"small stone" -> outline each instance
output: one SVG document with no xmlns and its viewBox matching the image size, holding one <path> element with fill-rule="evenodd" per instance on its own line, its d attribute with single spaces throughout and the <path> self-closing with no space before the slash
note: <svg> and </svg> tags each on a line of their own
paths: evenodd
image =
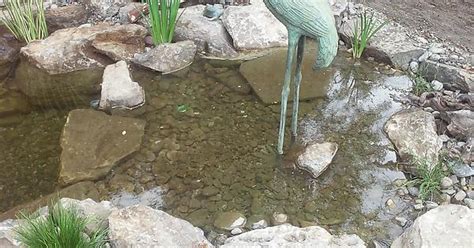
<svg viewBox="0 0 474 248">
<path fill-rule="evenodd" d="M 424 208 L 423 204 L 416 204 L 415 206 L 414 204 L 414 209 L 418 211 L 422 210 Z"/>
<path fill-rule="evenodd" d="M 457 55 L 453 54 L 449 56 L 449 60 L 454 62 L 458 61 L 459 57 Z"/>
<path fill-rule="evenodd" d="M 409 65 L 410 69 L 413 73 L 417 73 L 419 68 L 419 65 L 417 61 L 411 61 Z"/>
<path fill-rule="evenodd" d="M 444 134 L 442 135 L 440 135 L 439 138 L 443 143 L 445 143 L 451 139 L 446 135 Z"/>
<path fill-rule="evenodd" d="M 415 202 L 417 204 L 421 204 L 424 202 L 420 199 L 416 199 Z"/>
<path fill-rule="evenodd" d="M 397 179 L 395 180 L 394 180 L 392 184 L 396 187 L 402 187 L 405 183 L 406 185 L 407 179 Z"/>
<path fill-rule="evenodd" d="M 434 90 L 435 90 L 439 91 L 443 89 L 443 84 L 440 82 L 436 80 L 433 80 L 431 83 L 432 86 Z"/>
<path fill-rule="evenodd" d="M 226 230 L 230 231 L 236 228 L 239 228 L 244 226 L 247 220 L 243 214 L 236 212 L 231 212 L 233 211 L 229 212 L 223 212 L 218 215 L 214 223 L 214 226 L 220 229 Z"/>
<path fill-rule="evenodd" d="M 421 55 L 418 59 L 418 62 L 423 62 L 427 60 L 431 55 L 432 54 L 428 51 L 425 52 L 425 53 Z"/>
<path fill-rule="evenodd" d="M 431 59 L 429 60 L 438 61 L 441 59 L 441 56 L 438 54 L 432 54 L 429 58 Z"/>
<path fill-rule="evenodd" d="M 437 203 L 430 201 L 426 201 L 425 204 L 425 208 L 426 206 L 427 210 L 430 210 L 435 208 L 439 206 Z"/>
<path fill-rule="evenodd" d="M 466 205 L 467 206 L 471 209 L 474 209 L 474 200 L 472 199 L 466 198 L 463 200 Z"/>
<path fill-rule="evenodd" d="M 466 186 L 467 184 L 466 179 L 467 178 L 464 177 L 460 178 L 460 185 L 462 186 Z"/>
<path fill-rule="evenodd" d="M 267 227 L 268 225 L 268 223 L 263 219 L 259 221 L 252 224 L 251 228 L 255 230 L 256 229 L 262 229 Z"/>
<path fill-rule="evenodd" d="M 240 228 L 234 228 L 233 230 L 232 228 L 231 234 L 233 235 L 237 235 L 242 233 L 244 231 Z"/>
<path fill-rule="evenodd" d="M 275 212 L 272 216 L 272 224 L 275 225 L 280 225 L 288 222 L 288 216 L 286 214 Z"/>
<path fill-rule="evenodd" d="M 217 187 L 212 186 L 208 186 L 204 188 L 203 187 L 202 194 L 205 196 L 209 196 L 207 197 L 217 195 L 219 193 L 219 189 L 215 188 Z"/>
<path fill-rule="evenodd" d="M 409 194 L 415 197 L 418 197 L 419 195 L 419 189 L 416 187 L 411 186 L 413 187 L 408 187 Z"/>
<path fill-rule="evenodd" d="M 408 220 L 407 219 L 403 217 L 397 217 L 399 216 L 395 217 L 395 219 L 398 223 L 399 225 L 403 227 L 407 224 Z"/>
<path fill-rule="evenodd" d="M 462 191 L 460 191 L 454 195 L 453 200 L 453 202 L 458 203 L 462 202 L 466 197 L 467 196 L 466 192 L 465 192 L 461 190 Z"/>
<path fill-rule="evenodd" d="M 459 181 L 457 177 L 458 176 L 452 175 L 449 177 L 452 181 L 453 183 L 453 185 L 459 183 Z"/>
<path fill-rule="evenodd" d="M 474 168 L 471 167 L 465 164 L 460 163 L 456 163 L 452 165 L 452 172 L 457 176 L 461 178 L 466 177 L 473 176 L 474 174 Z"/>
<path fill-rule="evenodd" d="M 468 190 L 467 193 L 467 197 L 471 199 L 474 199 L 474 191 L 472 190 Z"/>
<path fill-rule="evenodd" d="M 434 44 L 436 45 L 431 46 L 429 50 L 431 53 L 436 54 L 444 54 L 446 51 L 446 49 L 441 46 L 443 45 L 438 44 Z"/>
<path fill-rule="evenodd" d="M 394 201 L 390 198 L 390 200 L 389 198 L 386 202 L 386 206 L 391 209 L 397 208 L 396 207 L 396 205 Z"/>
<path fill-rule="evenodd" d="M 447 189 L 453 186 L 453 180 L 452 182 L 451 178 L 447 177 L 443 177 L 441 180 L 441 189 Z"/>
<path fill-rule="evenodd" d="M 440 201 L 442 205 L 450 204 L 451 200 L 451 196 L 447 194 L 441 194 L 440 199 L 441 197 Z"/>
</svg>

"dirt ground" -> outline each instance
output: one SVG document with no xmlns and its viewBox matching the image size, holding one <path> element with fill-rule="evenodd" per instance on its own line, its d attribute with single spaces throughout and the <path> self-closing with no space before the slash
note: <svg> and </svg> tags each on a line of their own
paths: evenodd
<svg viewBox="0 0 474 248">
<path fill-rule="evenodd" d="M 361 0 L 358 2 L 363 2 L 387 15 L 387 16 L 403 25 L 416 30 L 427 35 L 430 33 L 443 40 L 449 41 L 458 46 L 465 47 L 469 52 L 474 52 L 474 0 Z"/>
</svg>

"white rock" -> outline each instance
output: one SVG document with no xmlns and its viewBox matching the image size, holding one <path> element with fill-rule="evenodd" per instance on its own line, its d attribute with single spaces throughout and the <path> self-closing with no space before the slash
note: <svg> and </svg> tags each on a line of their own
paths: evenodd
<svg viewBox="0 0 474 248">
<path fill-rule="evenodd" d="M 439 138 L 436 132 L 436 125 L 432 114 L 419 109 L 402 111 L 392 116 L 387 122 L 384 127 L 384 130 L 398 151 L 399 155 L 402 159 L 407 161 L 411 159 L 413 155 L 423 158 L 430 162 L 430 166 L 436 164 L 438 160 L 438 156 L 439 152 L 442 147 L 442 142 Z"/>
<path fill-rule="evenodd" d="M 264 6 L 258 6 L 250 5 L 248 6 L 229 6 L 224 12 L 222 17 L 223 23 L 233 40 L 234 47 L 238 50 L 261 49 L 273 47 L 287 46 L 288 33 L 286 27 L 274 17 L 272 13 Z"/>
<path fill-rule="evenodd" d="M 275 212 L 272 216 L 272 224 L 275 225 L 280 225 L 286 223 L 288 220 L 288 216 L 286 214 Z"/>
<path fill-rule="evenodd" d="M 433 80 L 431 83 L 431 84 L 433 88 L 433 89 L 438 91 L 443 89 L 443 83 L 440 82 L 436 80 Z"/>
<path fill-rule="evenodd" d="M 450 188 L 453 184 L 453 180 L 452 182 L 451 178 L 447 177 L 443 177 L 441 180 L 441 189 L 446 189 Z"/>
<path fill-rule="evenodd" d="M 104 70 L 99 108 L 108 110 L 117 108 L 122 109 L 134 109 L 141 106 L 145 103 L 145 94 L 143 89 L 138 83 L 133 81 L 130 75 L 126 61 L 120 61 L 115 64 L 109 65 Z"/>
<path fill-rule="evenodd" d="M 407 219 L 403 217 L 397 217 L 399 216 L 395 217 L 395 219 L 398 223 L 399 225 L 403 227 L 404 226 L 406 225 L 408 221 Z"/>
<path fill-rule="evenodd" d="M 416 219 L 413 225 L 409 228 L 399 237 L 394 241 L 391 247 L 394 248 L 417 248 L 440 247 L 472 247 L 473 243 L 474 229 L 472 226 L 474 222 L 474 211 L 464 206 L 458 205 L 445 205 L 429 211 Z"/>
<path fill-rule="evenodd" d="M 424 207 L 424 205 L 420 203 L 421 204 L 416 204 L 414 205 L 414 209 L 419 211 L 423 209 Z"/>
<path fill-rule="evenodd" d="M 233 230 L 232 228 L 231 234 L 233 235 L 237 235 L 242 233 L 244 231 L 240 228 L 234 228 Z"/>
<path fill-rule="evenodd" d="M 461 202 L 465 199 L 467 195 L 465 191 L 461 190 L 455 194 L 453 198 L 453 201 L 457 203 Z"/>
<path fill-rule="evenodd" d="M 442 58 L 441 57 L 439 54 L 433 53 L 429 58 L 434 61 L 438 61 Z"/>
<path fill-rule="evenodd" d="M 463 200 L 466 205 L 467 206 L 471 209 L 474 209 L 474 200 L 472 199 L 466 198 Z"/>
<path fill-rule="evenodd" d="M 361 248 L 366 247 L 363 241 L 356 235 L 348 235 L 334 236 L 324 229 L 318 226 L 314 226 L 303 228 L 299 228 L 288 224 L 284 224 L 263 229 L 255 230 L 233 237 L 227 239 L 224 244 L 225 245 L 219 246 L 223 248 L 258 247 L 273 248 L 288 247 L 297 247 L 301 248 L 305 247 L 318 248 Z"/>
<path fill-rule="evenodd" d="M 430 201 L 426 201 L 425 204 L 426 209 L 429 210 L 433 209 L 439 206 L 437 203 Z"/>
<path fill-rule="evenodd" d="M 413 73 L 417 73 L 418 71 L 419 66 L 418 62 L 414 61 L 411 61 L 409 65 L 410 69 Z"/>
<path fill-rule="evenodd" d="M 246 217 L 242 214 L 238 212 L 230 211 L 226 212 L 223 212 L 218 215 L 214 222 L 214 226 L 220 229 L 230 231 L 236 228 L 239 228 L 244 226 L 246 222 Z"/>
<path fill-rule="evenodd" d="M 307 171 L 315 178 L 319 177 L 326 169 L 332 161 L 338 149 L 338 145 L 335 143 L 326 142 L 324 143 L 313 143 L 306 146 L 304 151 L 299 155 L 297 159 L 296 164 L 299 168 Z"/>
<path fill-rule="evenodd" d="M 18 221 L 16 220 L 9 219 L 2 222 L 0 222 L 0 247 L 5 248 L 13 248 L 20 247 L 20 243 L 15 239 L 16 235 L 14 231 L 14 230 L 18 225 Z"/>
<path fill-rule="evenodd" d="M 192 225 L 188 222 L 184 220 L 176 218 L 162 211 L 153 209 L 149 207 L 140 205 L 137 205 L 114 211 L 109 215 L 109 236 L 111 247 L 132 247 L 137 248 L 160 247 L 214 247 L 205 237 L 202 230 Z"/>
<path fill-rule="evenodd" d="M 264 219 L 261 220 L 256 222 L 252 224 L 251 228 L 254 229 L 260 229 L 265 228 L 269 225 L 268 224 Z"/>
</svg>

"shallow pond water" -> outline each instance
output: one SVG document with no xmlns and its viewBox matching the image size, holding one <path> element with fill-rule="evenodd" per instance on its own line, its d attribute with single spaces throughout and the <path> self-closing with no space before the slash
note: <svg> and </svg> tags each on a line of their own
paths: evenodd
<svg viewBox="0 0 474 248">
<path fill-rule="evenodd" d="M 402 231 L 392 220 L 395 215 L 405 212 L 403 200 L 397 197 L 391 182 L 404 176 L 389 165 L 396 157 L 382 131 L 382 126 L 390 115 L 402 107 L 390 98 L 409 88 L 409 79 L 381 66 L 364 62 L 356 66 L 343 54 L 335 60 L 333 75 L 325 80 L 315 80 L 313 87 L 328 87 L 326 96 L 307 100 L 300 104 L 300 125 L 298 145 L 316 141 L 332 141 L 339 144 L 339 150 L 330 168 L 317 179 L 282 162 L 275 154 L 279 114 L 279 105 L 265 105 L 251 92 L 250 87 L 239 73 L 239 64 L 200 60 L 180 74 L 162 76 L 137 68 L 133 72 L 134 79 L 145 87 L 147 102 L 140 117 L 147 121 L 144 140 L 140 151 L 115 169 L 107 178 L 95 183 L 104 200 L 112 198 L 123 206 L 138 201 L 132 194 L 142 194 L 151 204 L 204 229 L 206 233 L 219 231 L 213 225 L 216 216 L 225 211 L 236 211 L 245 215 L 249 221 L 263 218 L 270 222 L 270 217 L 276 212 L 288 214 L 290 223 L 300 226 L 316 223 L 335 231 L 344 231 L 358 234 L 367 241 L 374 239 L 391 239 Z M 56 190 L 60 149 L 58 142 L 67 111 L 50 110 L 30 113 L 18 124 L 0 129 L 0 137 L 7 137 L 0 142 L 0 167 L 8 172 L 1 174 L 0 211 Z M 391 197 L 399 207 L 387 210 L 384 203 Z M 261 64 L 263 70 L 268 65 Z M 262 76 L 261 81 L 269 80 Z"/>
</svg>

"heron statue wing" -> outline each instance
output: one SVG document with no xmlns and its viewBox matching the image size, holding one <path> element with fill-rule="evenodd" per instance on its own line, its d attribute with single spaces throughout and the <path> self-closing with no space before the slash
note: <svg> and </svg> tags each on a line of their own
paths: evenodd
<svg viewBox="0 0 474 248">
<path fill-rule="evenodd" d="M 280 21 L 288 26 L 288 24 L 303 31 L 306 35 L 314 38 L 323 37 L 329 34 L 330 25 L 334 25 L 334 22 L 331 10 L 326 0 L 267 0 L 269 4 L 268 7 L 272 12 Z"/>
</svg>

